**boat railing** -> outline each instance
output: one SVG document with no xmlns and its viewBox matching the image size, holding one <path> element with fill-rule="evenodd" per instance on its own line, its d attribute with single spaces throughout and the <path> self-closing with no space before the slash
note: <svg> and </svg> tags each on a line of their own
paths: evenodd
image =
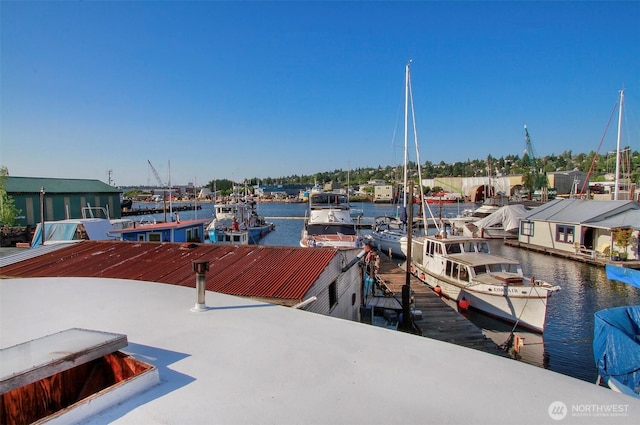
<svg viewBox="0 0 640 425">
<path fill-rule="evenodd" d="M 108 219 L 110 218 L 108 206 L 104 207 L 92 207 L 87 203 L 88 206 L 82 208 L 82 215 L 83 219 L 94 218 L 104 218 Z"/>
</svg>

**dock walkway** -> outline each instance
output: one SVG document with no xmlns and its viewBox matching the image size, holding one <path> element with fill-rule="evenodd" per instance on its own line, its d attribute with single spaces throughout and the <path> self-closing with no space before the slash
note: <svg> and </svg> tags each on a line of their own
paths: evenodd
<svg viewBox="0 0 640 425">
<path fill-rule="evenodd" d="M 410 276 L 411 295 L 414 299 L 414 309 L 421 311 L 421 315 L 417 314 L 413 321 L 419 329 L 422 336 L 478 350 L 505 357 L 509 357 L 508 353 L 502 350 L 490 339 L 484 336 L 481 330 L 443 300 L 430 288 L 415 277 Z M 387 301 L 389 307 L 395 306 L 401 308 L 402 288 L 406 281 L 405 270 L 384 254 L 378 253 L 380 257 L 380 266 L 378 272 L 378 278 L 382 280 L 386 286 L 393 294 L 392 301 Z M 367 301 L 367 306 L 379 307 L 381 302 L 375 298 L 385 298 L 383 297 L 370 297 Z"/>
<path fill-rule="evenodd" d="M 503 242 L 508 246 L 525 249 L 547 255 L 564 258 L 597 266 L 604 267 L 608 264 L 613 264 L 624 267 L 636 269 L 640 269 L 640 260 L 614 261 L 598 252 L 593 250 L 589 250 L 582 248 L 578 249 L 574 252 L 565 251 L 521 242 L 516 239 L 515 240 L 507 239 Z"/>
</svg>

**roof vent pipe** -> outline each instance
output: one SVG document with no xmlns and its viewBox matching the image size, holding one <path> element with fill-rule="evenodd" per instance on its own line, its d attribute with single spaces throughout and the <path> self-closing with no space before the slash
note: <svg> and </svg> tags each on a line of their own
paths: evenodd
<svg viewBox="0 0 640 425">
<path fill-rule="evenodd" d="M 192 261 L 193 269 L 196 274 L 196 288 L 197 298 L 195 306 L 190 310 L 196 312 L 206 311 L 207 309 L 205 301 L 206 277 L 206 273 L 209 269 L 209 261 L 205 260 L 200 260 L 196 261 Z"/>
</svg>

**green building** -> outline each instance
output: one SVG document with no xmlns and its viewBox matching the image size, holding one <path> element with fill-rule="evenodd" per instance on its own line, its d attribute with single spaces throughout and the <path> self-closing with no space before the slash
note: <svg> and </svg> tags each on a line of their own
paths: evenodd
<svg viewBox="0 0 640 425">
<path fill-rule="evenodd" d="M 8 195 L 13 198 L 15 207 L 22 212 L 16 217 L 20 226 L 33 226 L 41 221 L 41 204 L 44 204 L 44 220 L 50 221 L 88 217 L 105 218 L 121 218 L 120 197 L 122 191 L 98 180 L 24 177 L 6 176 L 4 182 L 5 189 Z"/>
</svg>

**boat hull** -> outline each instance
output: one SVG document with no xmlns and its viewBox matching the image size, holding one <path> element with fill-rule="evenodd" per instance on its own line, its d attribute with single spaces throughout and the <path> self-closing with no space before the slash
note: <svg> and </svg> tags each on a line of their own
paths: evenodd
<svg viewBox="0 0 640 425">
<path fill-rule="evenodd" d="M 376 232 L 371 235 L 371 242 L 376 249 L 381 252 L 387 254 L 391 253 L 391 256 L 402 258 L 406 258 L 408 236 L 393 232 L 380 231 L 382 232 Z"/>
<path fill-rule="evenodd" d="M 486 291 L 476 291 L 471 288 L 458 285 L 455 281 L 450 281 L 426 271 L 418 270 L 418 277 L 433 289 L 438 285 L 442 295 L 458 302 L 464 298 L 469 303 L 469 307 L 491 316 L 537 332 L 543 332 L 546 318 L 546 309 L 549 292 L 544 288 L 533 286 L 528 286 L 505 288 L 504 292 L 500 293 Z"/>
<path fill-rule="evenodd" d="M 364 244 L 361 237 L 350 235 L 341 235 L 328 234 L 324 235 L 314 235 L 312 238 L 303 236 L 300 242 L 300 246 L 305 248 L 314 247 L 327 247 L 351 249 L 354 248 L 361 248 Z"/>
<path fill-rule="evenodd" d="M 268 224 L 261 226 L 253 227 L 247 230 L 241 230 L 237 231 L 231 230 L 213 228 L 209 229 L 209 239 L 211 243 L 223 243 L 246 244 L 258 244 L 260 240 L 274 229 L 273 224 Z"/>
</svg>

